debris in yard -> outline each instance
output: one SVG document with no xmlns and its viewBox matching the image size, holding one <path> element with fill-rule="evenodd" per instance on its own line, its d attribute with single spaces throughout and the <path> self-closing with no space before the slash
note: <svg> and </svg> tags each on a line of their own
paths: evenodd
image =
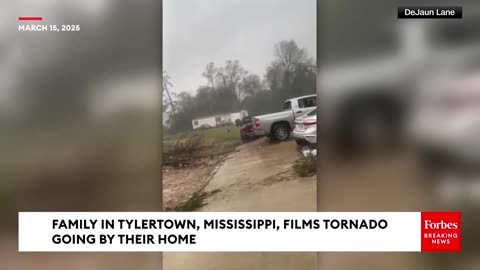
<svg viewBox="0 0 480 270">
<path fill-rule="evenodd" d="M 304 147 L 303 147 L 301 151 L 303 156 L 306 157 L 313 156 L 314 158 L 317 154 L 317 150 L 315 149 L 311 149 L 310 147 L 306 146 Z"/>
<path fill-rule="evenodd" d="M 204 200 L 207 196 L 207 193 L 203 192 L 197 192 L 193 194 L 193 195 L 186 203 L 175 208 L 173 211 L 178 212 L 190 212 L 195 210 L 199 208 L 204 205 Z"/>
<path fill-rule="evenodd" d="M 219 191 L 221 190 L 217 189 L 210 192 L 206 192 L 202 191 L 195 192 L 189 200 L 183 204 L 174 208 L 175 209 L 166 209 L 167 211 L 184 212 L 192 212 L 205 205 L 205 199 L 209 196 L 216 193 L 221 192 Z"/>
<path fill-rule="evenodd" d="M 292 174 L 293 173 L 289 170 L 287 170 L 274 175 L 268 177 L 264 179 L 262 184 L 267 185 L 269 185 L 280 182 L 292 180 L 296 178 L 296 176 Z"/>
<path fill-rule="evenodd" d="M 313 154 L 309 153 L 307 155 L 303 157 L 299 160 L 297 160 L 293 166 L 294 169 L 298 176 L 305 177 L 316 175 L 316 156 L 312 155 Z"/>
<path fill-rule="evenodd" d="M 210 136 L 194 134 L 184 134 L 168 141 L 168 143 L 164 143 L 163 165 L 163 206 L 168 211 L 172 211 L 180 209 L 176 211 L 189 211 L 181 209 L 189 209 L 199 207 L 197 199 L 201 199 L 200 192 L 208 182 L 211 177 L 227 157 L 227 155 L 233 152 L 236 146 L 235 136 L 230 140 L 221 140 L 214 136 Z M 215 131 L 215 129 L 210 129 L 209 132 Z"/>
<path fill-rule="evenodd" d="M 196 154 L 205 146 L 201 136 L 195 134 L 191 135 L 183 135 L 178 138 L 172 146 L 164 152 L 164 165 L 168 165 L 172 166 L 176 168 L 181 168 L 189 165 L 192 161 L 196 159 Z"/>
</svg>

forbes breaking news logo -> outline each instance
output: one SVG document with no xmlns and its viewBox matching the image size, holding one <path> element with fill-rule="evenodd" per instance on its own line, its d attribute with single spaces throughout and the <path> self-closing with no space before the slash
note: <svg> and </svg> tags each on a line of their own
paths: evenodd
<svg viewBox="0 0 480 270">
<path fill-rule="evenodd" d="M 421 212 L 421 234 L 422 232 L 421 249 L 422 252 L 461 252 L 461 212 Z"/>
</svg>

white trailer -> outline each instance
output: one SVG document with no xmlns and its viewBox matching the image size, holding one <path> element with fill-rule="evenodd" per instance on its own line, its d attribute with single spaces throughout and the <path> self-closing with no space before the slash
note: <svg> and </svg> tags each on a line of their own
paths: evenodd
<svg viewBox="0 0 480 270">
<path fill-rule="evenodd" d="M 216 126 L 216 122 L 215 117 L 206 117 L 204 118 L 199 118 L 192 120 L 192 123 L 193 129 L 204 128 L 209 128 L 214 127 Z"/>
<path fill-rule="evenodd" d="M 234 124 L 239 121 L 241 121 L 244 117 L 248 116 L 248 112 L 245 110 L 240 110 L 242 111 L 232 113 L 224 114 L 220 114 L 212 116 L 197 118 L 192 120 L 192 125 L 193 129 L 204 128 L 209 128 L 226 125 Z"/>
</svg>

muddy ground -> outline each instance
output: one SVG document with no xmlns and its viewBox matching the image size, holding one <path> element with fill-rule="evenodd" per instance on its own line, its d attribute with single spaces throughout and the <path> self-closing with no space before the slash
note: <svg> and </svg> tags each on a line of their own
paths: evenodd
<svg viewBox="0 0 480 270">
<path fill-rule="evenodd" d="M 236 147 L 239 143 L 235 141 L 223 141 L 219 140 L 208 143 L 200 137 L 189 137 L 183 140 L 179 139 L 173 145 L 180 141 L 184 148 L 175 149 L 173 153 L 164 153 L 163 168 L 162 181 L 163 187 L 163 208 L 167 211 L 194 211 L 196 207 L 188 206 L 191 199 L 195 197 L 194 194 L 200 194 L 224 162 L 232 152 L 239 151 Z"/>
<path fill-rule="evenodd" d="M 272 144 L 266 139 L 261 139 L 241 146 L 225 160 L 205 189 L 206 192 L 217 191 L 206 199 L 206 205 L 197 211 L 316 211 L 316 177 L 301 178 L 295 175 L 292 165 L 300 156 L 293 141 Z M 259 270 L 272 269 L 278 270 L 287 269 L 315 269 L 316 253 L 232 253 L 164 253 L 164 269 L 188 270 L 245 269 Z"/>
<path fill-rule="evenodd" d="M 223 159 L 216 159 L 204 164 L 203 166 L 197 166 L 178 169 L 171 167 L 167 167 L 163 169 L 163 208 L 167 210 L 174 210 L 183 205 L 192 197 L 194 193 L 205 188 L 211 178 L 212 175 L 221 164 Z"/>
</svg>

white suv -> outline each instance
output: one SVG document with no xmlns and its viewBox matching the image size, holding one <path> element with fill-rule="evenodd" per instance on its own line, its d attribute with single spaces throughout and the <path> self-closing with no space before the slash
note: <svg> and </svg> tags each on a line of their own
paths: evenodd
<svg viewBox="0 0 480 270">
<path fill-rule="evenodd" d="M 295 122 L 295 128 L 293 132 L 293 136 L 298 145 L 302 145 L 300 146 L 311 144 L 317 144 L 317 109 L 315 108 L 303 116 L 296 119 Z"/>
</svg>

